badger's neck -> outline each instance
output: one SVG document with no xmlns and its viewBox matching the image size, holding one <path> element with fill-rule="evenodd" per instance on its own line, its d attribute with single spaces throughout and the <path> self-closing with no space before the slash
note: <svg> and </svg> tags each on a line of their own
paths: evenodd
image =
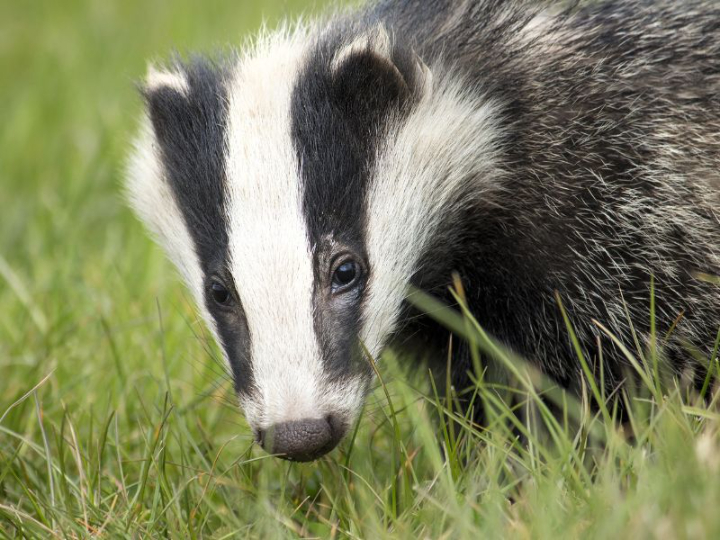
<svg viewBox="0 0 720 540">
<path fill-rule="evenodd" d="M 473 93 L 459 76 L 448 75 L 441 80 L 434 76 L 432 89 L 421 98 L 407 118 L 389 130 L 385 142 L 380 148 L 367 198 L 366 229 L 366 242 L 372 273 L 363 311 L 367 315 L 361 337 L 371 352 L 377 354 L 382 347 L 383 339 L 396 329 L 407 285 L 419 279 L 421 285 L 435 285 L 438 279 L 449 281 L 455 254 L 447 252 L 448 257 L 433 257 L 432 251 L 437 252 L 441 242 L 446 241 L 448 247 L 461 243 L 463 214 L 483 208 L 491 208 L 498 204 L 503 173 L 499 166 L 500 148 L 502 134 L 499 127 L 499 104 L 484 96 Z M 429 282 L 421 276 L 435 276 Z"/>
</svg>

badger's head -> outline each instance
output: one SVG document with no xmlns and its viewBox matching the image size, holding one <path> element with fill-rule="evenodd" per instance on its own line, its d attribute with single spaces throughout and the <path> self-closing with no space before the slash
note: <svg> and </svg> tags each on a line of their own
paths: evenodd
<svg viewBox="0 0 720 540">
<path fill-rule="evenodd" d="M 242 408 L 257 438 L 267 450 L 295 460 L 313 460 L 334 448 L 355 420 L 374 374 L 366 353 L 375 358 L 398 323 L 407 286 L 440 220 L 458 199 L 459 187 L 478 171 L 466 164 L 458 173 L 448 163 L 465 161 L 492 136 L 489 108 L 464 95 L 460 84 L 436 85 L 430 69 L 409 47 L 396 42 L 385 29 L 376 26 L 368 30 L 335 32 L 311 39 L 305 31 L 278 34 L 263 40 L 249 53 L 222 64 L 196 60 L 149 72 L 144 87 L 147 116 L 130 165 L 128 192 L 133 206 L 178 267 L 224 351 Z"/>
</svg>

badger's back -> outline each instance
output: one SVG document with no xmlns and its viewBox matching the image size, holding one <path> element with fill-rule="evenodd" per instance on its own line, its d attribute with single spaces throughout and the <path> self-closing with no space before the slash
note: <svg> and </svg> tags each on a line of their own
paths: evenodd
<svg viewBox="0 0 720 540">
<path fill-rule="evenodd" d="M 596 360 L 602 344 L 605 380 L 612 387 L 624 377 L 624 357 L 592 321 L 601 321 L 630 348 L 649 339 L 651 276 L 654 280 L 658 333 L 677 325 L 666 350 L 671 368 L 695 367 L 689 348 L 708 355 L 720 324 L 720 291 L 698 275 L 720 275 L 720 83 L 720 7 L 708 0 L 687 3 L 615 0 L 562 7 L 567 3 L 487 0 L 439 1 L 402 0 L 382 3 L 260 39 L 254 47 L 220 64 L 198 59 L 150 74 L 146 85 L 147 121 L 132 164 L 129 188 L 134 205 L 181 270 L 228 358 L 240 399 L 257 437 L 268 449 L 309 460 L 333 448 L 356 416 L 373 375 L 364 355 L 378 356 L 391 337 L 422 336 L 441 350 L 447 345 L 448 332 L 413 313 L 404 301 L 410 284 L 445 298 L 455 272 L 463 278 L 471 310 L 488 331 L 568 387 L 577 386 L 581 372 L 556 302 L 556 291 L 566 305 L 586 353 Z M 462 385 L 470 363 L 464 347 L 454 347 L 455 384 Z"/>
</svg>

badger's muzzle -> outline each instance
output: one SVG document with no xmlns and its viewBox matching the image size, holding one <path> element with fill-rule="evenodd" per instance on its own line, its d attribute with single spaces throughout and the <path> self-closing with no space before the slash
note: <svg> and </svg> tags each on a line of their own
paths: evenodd
<svg viewBox="0 0 720 540">
<path fill-rule="evenodd" d="M 266 430 L 258 432 L 258 441 L 266 451 L 287 460 L 303 462 L 312 461 L 321 457 L 335 448 L 344 435 L 345 429 L 332 415 L 325 418 L 291 421 L 277 424 Z"/>
</svg>

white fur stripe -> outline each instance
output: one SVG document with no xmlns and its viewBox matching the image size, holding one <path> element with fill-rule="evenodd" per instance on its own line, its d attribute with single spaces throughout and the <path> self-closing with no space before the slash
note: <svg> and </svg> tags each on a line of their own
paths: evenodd
<svg viewBox="0 0 720 540">
<path fill-rule="evenodd" d="M 323 375 L 321 356 L 313 325 L 313 281 L 312 256 L 302 210 L 302 196 L 297 157 L 292 141 L 290 110 L 293 86 L 301 64 L 304 45 L 294 37 L 274 36 L 273 42 L 261 45 L 252 57 L 241 62 L 231 85 L 229 115 L 229 142 L 227 164 L 230 266 L 246 315 L 250 332 L 253 373 L 258 393 L 242 404 L 253 427 L 267 428 L 277 422 L 318 417 L 319 386 Z"/>
<path fill-rule="evenodd" d="M 148 118 L 144 116 L 139 136 L 135 142 L 135 149 L 129 160 L 126 189 L 127 196 L 135 212 L 148 227 L 155 238 L 176 266 L 190 289 L 194 298 L 204 313 L 203 274 L 192 239 L 166 180 L 161 158 L 158 154 L 159 145 L 156 140 Z"/>
<path fill-rule="evenodd" d="M 390 333 L 394 331 L 409 281 L 416 271 L 419 258 L 428 246 L 441 221 L 456 209 L 451 206 L 459 203 L 456 198 L 460 190 L 468 195 L 462 204 L 470 203 L 469 197 L 487 197 L 496 187 L 496 143 L 498 132 L 495 104 L 470 94 L 461 80 L 436 76 L 432 78 L 434 88 L 427 90 L 407 120 L 389 133 L 385 147 L 381 149 L 367 198 L 368 211 L 366 228 L 367 248 L 372 272 L 364 308 L 364 321 L 361 338 L 370 352 L 377 357 Z"/>
<path fill-rule="evenodd" d="M 146 114 L 142 117 L 139 133 L 134 142 L 134 148 L 128 161 L 125 190 L 126 196 L 138 217 L 143 221 L 158 244 L 162 246 L 166 254 L 176 267 L 187 285 L 200 312 L 216 340 L 220 340 L 214 320 L 207 309 L 205 302 L 204 283 L 205 279 L 193 239 L 190 233 L 170 187 L 160 153 L 160 145 L 153 131 L 150 119 Z M 145 82 L 146 89 L 155 91 L 164 86 L 176 89 L 186 96 L 188 92 L 188 82 L 183 72 L 160 72 L 150 65 Z"/>
<path fill-rule="evenodd" d="M 230 86 L 228 130 L 229 137 L 226 162 L 230 266 L 247 319 L 251 341 L 251 359 L 256 391 L 251 396 L 243 396 L 241 403 L 250 424 L 256 429 L 264 429 L 281 422 L 324 417 L 332 413 L 350 424 L 361 409 L 365 385 L 362 380 L 328 381 L 324 368 L 323 357 L 314 328 L 313 292 L 314 288 L 313 258 L 303 208 L 302 176 L 292 137 L 291 102 L 308 41 L 301 28 L 293 33 L 278 33 L 263 41 L 240 62 Z"/>
</svg>

